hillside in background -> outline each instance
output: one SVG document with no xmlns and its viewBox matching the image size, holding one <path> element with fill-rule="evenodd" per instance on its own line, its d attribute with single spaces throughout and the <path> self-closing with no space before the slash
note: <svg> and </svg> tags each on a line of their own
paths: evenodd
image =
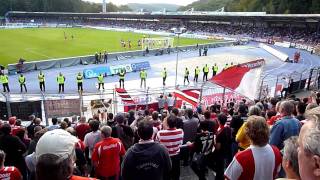
<svg viewBox="0 0 320 180">
<path fill-rule="evenodd" d="M 244 12 L 261 12 L 261 11 L 270 13 L 283 14 L 311 14 L 311 13 L 315 14 L 320 13 L 320 0 L 200 0 L 186 6 L 180 8 L 180 10 L 186 10 L 192 8 L 198 11 L 214 11 L 223 7 L 225 7 L 225 10 L 231 12 L 231 11 Z"/>
<path fill-rule="evenodd" d="M 127 4 L 128 7 L 134 11 L 140 11 L 142 9 L 145 11 L 150 11 L 148 12 L 155 11 L 161 11 L 165 8 L 168 11 L 175 11 L 180 7 L 179 5 L 171 4 L 156 4 L 158 3 L 152 4 L 146 4 L 134 3 L 131 3 Z"/>
<path fill-rule="evenodd" d="M 13 11 L 19 11 L 42 12 L 85 12 L 96 13 L 101 12 L 102 6 L 101 8 L 101 4 L 95 3 L 86 2 L 81 0 L 0 0 L 0 16 L 2 16 L 7 12 L 12 10 Z M 127 6 L 117 6 L 111 3 L 107 3 L 107 11 L 109 12 L 124 11 L 130 11 L 131 9 Z"/>
<path fill-rule="evenodd" d="M 213 11 L 223 8 L 221 7 L 226 7 L 228 4 L 232 2 L 232 0 L 201 0 L 194 2 L 186 6 L 180 7 L 179 10 L 183 11 L 188 10 L 192 8 L 197 11 Z"/>
</svg>

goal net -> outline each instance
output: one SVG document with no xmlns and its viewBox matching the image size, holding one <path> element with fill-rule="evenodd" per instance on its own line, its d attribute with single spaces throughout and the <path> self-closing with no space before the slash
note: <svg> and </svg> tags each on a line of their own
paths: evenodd
<svg viewBox="0 0 320 180">
<path fill-rule="evenodd" d="M 147 47 L 149 50 L 154 49 L 160 49 L 164 48 L 173 47 L 174 38 L 166 37 L 160 37 L 156 38 L 144 38 L 140 41 L 142 41 L 142 48 L 144 51 Z"/>
</svg>

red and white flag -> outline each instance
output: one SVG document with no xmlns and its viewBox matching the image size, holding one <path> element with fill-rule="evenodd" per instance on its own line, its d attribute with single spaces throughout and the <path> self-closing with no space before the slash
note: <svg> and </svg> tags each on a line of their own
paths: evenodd
<svg viewBox="0 0 320 180">
<path fill-rule="evenodd" d="M 115 89 L 118 94 L 121 98 L 123 102 L 123 103 L 128 104 L 133 104 L 135 103 L 132 98 L 125 89 L 119 88 L 117 88 Z"/>
<path fill-rule="evenodd" d="M 197 106 L 200 95 L 200 89 L 192 89 L 182 90 L 182 91 L 177 89 L 177 90 L 174 91 L 174 96 L 180 99 L 189 103 L 193 106 Z"/>
<path fill-rule="evenodd" d="M 249 62 L 235 66 L 229 68 L 225 70 L 213 77 L 210 81 L 218 85 L 229 89 L 252 100 L 256 99 L 258 95 L 259 90 L 262 71 L 262 66 L 264 65 L 264 61 L 263 59 L 259 59 L 259 60 Z"/>
</svg>

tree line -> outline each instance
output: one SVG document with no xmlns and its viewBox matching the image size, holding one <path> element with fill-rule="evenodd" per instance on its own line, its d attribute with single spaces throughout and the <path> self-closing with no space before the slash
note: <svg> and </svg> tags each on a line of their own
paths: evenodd
<svg viewBox="0 0 320 180">
<path fill-rule="evenodd" d="M 186 6 L 180 8 L 180 10 L 187 10 L 191 8 L 198 11 L 211 11 L 219 9 L 225 6 L 225 11 L 234 12 L 232 11 L 239 12 L 265 12 L 275 14 L 315 14 L 320 13 L 320 0 L 200 0 Z"/>
<path fill-rule="evenodd" d="M 93 3 L 87 2 L 80 0 L 0 0 L 0 16 L 4 16 L 6 12 L 11 11 L 17 11 L 40 12 L 69 12 L 90 13 L 97 13 L 102 11 L 102 7 L 100 3 Z M 131 11 L 131 10 L 128 6 L 124 5 L 120 6 L 117 6 L 111 3 L 107 3 L 107 11 L 109 12 L 126 11 Z"/>
</svg>

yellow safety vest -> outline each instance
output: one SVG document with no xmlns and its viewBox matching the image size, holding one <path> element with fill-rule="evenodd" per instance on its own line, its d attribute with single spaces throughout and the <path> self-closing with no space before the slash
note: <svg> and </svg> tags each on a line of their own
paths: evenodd
<svg viewBox="0 0 320 180">
<path fill-rule="evenodd" d="M 161 74 L 161 75 L 163 78 L 167 77 L 167 71 L 163 70 Z"/>
<path fill-rule="evenodd" d="M 209 67 L 207 66 L 206 65 L 203 69 L 204 72 L 207 73 L 209 72 Z"/>
<path fill-rule="evenodd" d="M 185 70 L 185 77 L 189 76 L 189 70 L 187 70 L 189 69 Z"/>
<path fill-rule="evenodd" d="M 217 72 L 218 70 L 218 66 L 213 66 L 212 70 L 213 68 L 213 71 Z"/>
<path fill-rule="evenodd" d="M 58 75 L 57 80 L 58 84 L 64 84 L 65 80 L 64 76 L 62 75 Z"/>
<path fill-rule="evenodd" d="M 38 77 L 39 82 L 44 82 L 45 80 L 45 78 L 44 74 L 39 74 Z"/>
<path fill-rule="evenodd" d="M 195 70 L 195 75 L 199 75 L 200 71 L 199 67 L 198 69 L 197 67 Z"/>
<path fill-rule="evenodd" d="M 98 77 L 98 81 L 99 83 L 103 83 L 104 77 L 103 75 L 99 75 Z"/>
<path fill-rule="evenodd" d="M 83 76 L 81 75 L 77 75 L 77 79 L 76 77 L 77 83 L 82 83 L 83 81 Z"/>
<path fill-rule="evenodd" d="M 119 75 L 121 80 L 124 80 L 125 73 L 124 72 L 120 72 Z"/>
<path fill-rule="evenodd" d="M 147 75 L 146 71 L 141 71 L 140 74 L 140 78 L 142 79 L 146 79 Z"/>
<path fill-rule="evenodd" d="M 1 81 L 1 83 L 6 84 L 4 83 L 8 83 L 9 79 L 8 81 L 8 76 L 6 75 L 1 75 L 1 79 L 0 77 Z"/>
<path fill-rule="evenodd" d="M 24 76 L 19 76 L 18 80 L 20 84 L 25 84 L 25 80 L 26 80 Z"/>
</svg>

